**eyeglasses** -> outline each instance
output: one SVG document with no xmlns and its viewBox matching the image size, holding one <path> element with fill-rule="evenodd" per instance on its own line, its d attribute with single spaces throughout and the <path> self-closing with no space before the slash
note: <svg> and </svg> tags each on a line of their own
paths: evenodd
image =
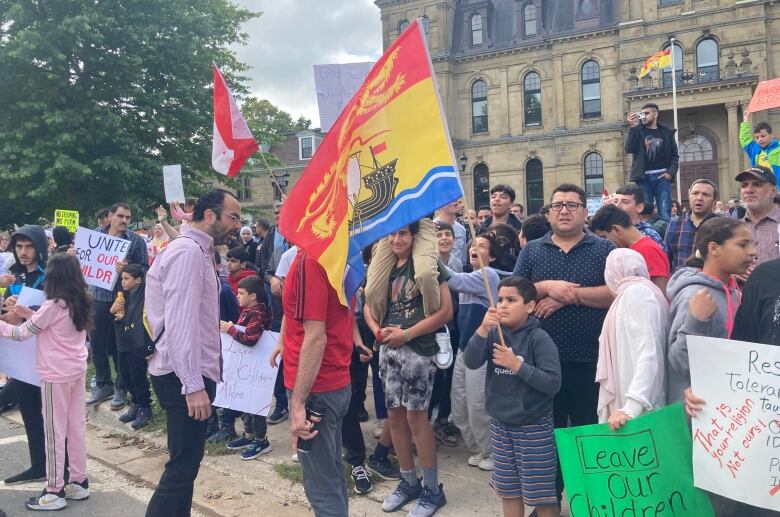
<svg viewBox="0 0 780 517">
<path fill-rule="evenodd" d="M 235 214 L 225 213 L 220 214 L 228 217 L 235 223 L 240 223 L 240 216 Z"/>
<path fill-rule="evenodd" d="M 552 211 L 559 212 L 565 207 L 569 212 L 573 212 L 577 210 L 581 207 L 585 207 L 586 205 L 582 203 L 576 202 L 554 202 L 549 205 L 549 207 Z"/>
</svg>

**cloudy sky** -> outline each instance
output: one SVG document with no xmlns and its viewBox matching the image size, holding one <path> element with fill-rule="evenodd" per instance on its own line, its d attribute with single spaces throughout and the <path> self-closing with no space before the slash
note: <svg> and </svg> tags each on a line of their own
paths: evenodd
<svg viewBox="0 0 780 517">
<path fill-rule="evenodd" d="M 239 59 L 252 67 L 248 74 L 251 78 L 250 88 L 255 96 L 267 99 L 296 118 L 301 115 L 311 119 L 313 127 L 319 127 L 314 81 L 313 64 L 376 61 L 381 54 L 382 45 L 380 11 L 371 0 L 233 0 L 236 4 L 254 11 L 262 11 L 263 15 L 246 24 L 243 29 L 249 36 L 248 45 L 236 48 Z"/>
</svg>

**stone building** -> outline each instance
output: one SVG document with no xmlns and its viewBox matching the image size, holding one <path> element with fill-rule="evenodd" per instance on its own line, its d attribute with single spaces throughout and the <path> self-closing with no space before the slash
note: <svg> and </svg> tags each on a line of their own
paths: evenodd
<svg viewBox="0 0 780 517">
<path fill-rule="evenodd" d="M 504 182 L 513 186 L 530 213 L 539 209 L 557 184 L 567 181 L 585 186 L 589 196 L 599 197 L 605 185 L 611 192 L 626 180 L 631 161 L 622 150 L 628 127 L 625 121 L 628 111 L 638 111 L 645 102 L 656 102 L 661 108 L 661 123 L 673 126 L 671 71 L 656 71 L 639 82 L 636 75 L 645 58 L 675 42 L 679 137 L 683 199 L 692 178 L 707 177 L 719 183 L 723 199 L 737 195 L 734 173 L 746 163 L 737 138 L 742 108 L 746 106 L 758 81 L 774 77 L 780 54 L 772 51 L 778 45 L 780 8 L 775 1 L 747 0 L 375 0 L 381 12 L 385 49 L 415 17 L 422 17 L 456 153 L 465 164 L 463 179 L 469 202 L 475 206 L 486 204 L 490 185 Z M 778 114 L 765 112 L 752 118 L 778 122 Z"/>
</svg>

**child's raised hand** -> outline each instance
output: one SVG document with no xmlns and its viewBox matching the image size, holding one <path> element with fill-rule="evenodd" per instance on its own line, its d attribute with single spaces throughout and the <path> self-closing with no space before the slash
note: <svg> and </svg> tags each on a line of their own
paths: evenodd
<svg viewBox="0 0 780 517">
<path fill-rule="evenodd" d="M 220 328 L 221 332 L 226 333 L 228 333 L 229 329 L 232 327 L 232 323 L 224 321 L 220 321 Z"/>
<path fill-rule="evenodd" d="M 701 288 L 689 301 L 689 313 L 695 318 L 700 321 L 708 320 L 717 310 L 717 305 L 715 300 L 707 288 Z"/>
<path fill-rule="evenodd" d="M 493 343 L 493 362 L 497 365 L 511 370 L 516 373 L 522 368 L 523 361 L 520 357 L 516 355 L 512 349 L 499 343 Z"/>
<path fill-rule="evenodd" d="M 499 321 L 496 307 L 489 307 L 484 317 L 481 325 L 478 330 L 478 332 L 482 337 L 486 337 L 489 331 L 499 327 Z"/>
</svg>

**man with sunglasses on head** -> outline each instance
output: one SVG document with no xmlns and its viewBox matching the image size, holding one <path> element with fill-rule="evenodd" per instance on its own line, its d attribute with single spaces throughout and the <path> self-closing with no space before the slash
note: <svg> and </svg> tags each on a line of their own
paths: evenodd
<svg viewBox="0 0 780 517">
<path fill-rule="evenodd" d="M 534 283 L 537 290 L 536 316 L 540 318 L 542 328 L 552 337 L 558 348 L 561 365 L 562 385 L 554 400 L 553 415 L 555 427 L 577 426 L 597 423 L 598 386 L 595 382 L 598 356 L 598 340 L 605 317 L 613 296 L 605 284 L 604 274 L 607 256 L 615 247 L 611 242 L 584 230 L 587 217 L 586 194 L 581 187 L 571 184 L 562 184 L 552 191 L 548 215 L 551 231 L 539 239 L 528 242 L 519 255 L 513 275 L 523 277 Z M 559 502 L 563 488 L 563 481 L 559 468 L 556 483 Z"/>
<path fill-rule="evenodd" d="M 679 157 L 675 136 L 676 129 L 665 126 L 658 123 L 659 109 L 655 103 L 646 103 L 639 113 L 628 113 L 627 122 L 631 126 L 625 146 L 625 152 L 633 155 L 630 179 L 643 190 L 645 200 L 655 204 L 659 216 L 666 221 L 671 221 L 671 185 L 678 170 Z"/>
</svg>

